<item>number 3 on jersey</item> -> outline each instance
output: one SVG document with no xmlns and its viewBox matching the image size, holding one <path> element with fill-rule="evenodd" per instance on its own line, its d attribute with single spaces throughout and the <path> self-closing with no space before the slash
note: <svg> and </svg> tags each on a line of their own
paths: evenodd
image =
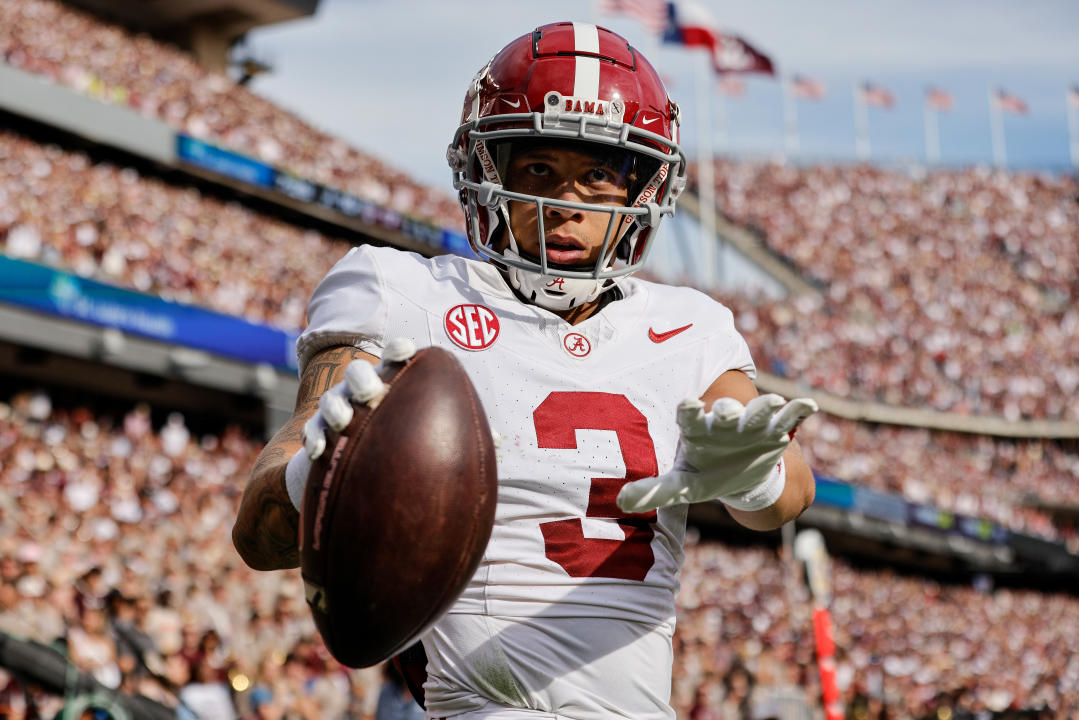
<svg viewBox="0 0 1079 720">
<path fill-rule="evenodd" d="M 541 523 L 540 527 L 545 543 L 546 557 L 562 566 L 571 577 L 599 577 L 641 581 L 655 562 L 651 543 L 654 533 L 651 524 L 657 517 L 657 513 L 625 514 L 616 505 L 616 496 L 627 482 L 657 475 L 658 467 L 654 445 L 648 430 L 647 418 L 623 395 L 593 392 L 552 392 L 533 413 L 539 448 L 576 449 L 576 430 L 608 430 L 616 433 L 626 469 L 625 478 L 600 477 L 591 479 L 586 517 L 608 519 L 617 523 L 625 533 L 625 540 L 618 540 L 584 537 L 582 519 L 578 518 Z"/>
</svg>

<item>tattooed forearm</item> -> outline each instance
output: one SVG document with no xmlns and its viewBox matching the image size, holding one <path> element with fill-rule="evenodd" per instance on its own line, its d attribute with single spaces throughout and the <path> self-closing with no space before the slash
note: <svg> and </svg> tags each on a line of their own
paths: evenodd
<svg viewBox="0 0 1079 720">
<path fill-rule="evenodd" d="M 269 468 L 287 461 L 289 457 L 284 447 L 279 444 L 274 444 L 272 440 L 265 447 L 256 460 L 252 468 L 251 475 L 257 475 Z M 302 425 L 301 429 L 295 433 L 296 437 L 288 439 L 293 439 L 298 442 L 302 442 Z"/>
<path fill-rule="evenodd" d="M 344 369 L 351 360 L 361 357 L 374 358 L 353 347 L 333 347 L 318 353 L 304 369 L 293 415 L 266 445 L 253 466 L 250 479 L 245 489 L 232 535 L 236 549 L 247 564 L 258 570 L 284 569 L 299 566 L 298 544 L 299 515 L 289 499 L 284 479 L 287 462 L 303 444 L 303 425 L 315 411 L 319 397 L 327 390 L 342 379 Z"/>
<path fill-rule="evenodd" d="M 338 376 L 348 362 L 365 354 L 350 345 L 330 348 L 321 352 L 311 359 L 304 370 L 297 396 L 297 407 L 316 402 L 323 393 L 339 381 Z"/>
<path fill-rule="evenodd" d="M 254 479 L 244 497 L 244 505 L 251 508 L 248 513 L 241 512 L 233 529 L 233 539 L 236 549 L 247 564 L 256 570 L 271 570 L 297 567 L 299 563 L 298 545 L 299 515 L 292 506 L 286 493 L 280 492 L 272 485 L 256 483 Z"/>
</svg>

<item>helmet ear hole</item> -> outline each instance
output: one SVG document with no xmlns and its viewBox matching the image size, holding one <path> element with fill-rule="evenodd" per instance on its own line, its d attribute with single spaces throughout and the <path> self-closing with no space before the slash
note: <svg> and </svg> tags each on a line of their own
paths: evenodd
<svg viewBox="0 0 1079 720">
<path fill-rule="evenodd" d="M 507 226 L 503 213 L 499 210 L 491 210 L 490 214 L 495 218 L 495 222 L 491 224 L 492 228 L 488 236 L 487 241 L 487 245 L 494 245 L 500 242 L 505 233 Z"/>
<path fill-rule="evenodd" d="M 638 237 L 643 228 L 639 222 L 635 221 L 625 232 L 616 247 L 614 260 L 629 263 Z"/>
</svg>

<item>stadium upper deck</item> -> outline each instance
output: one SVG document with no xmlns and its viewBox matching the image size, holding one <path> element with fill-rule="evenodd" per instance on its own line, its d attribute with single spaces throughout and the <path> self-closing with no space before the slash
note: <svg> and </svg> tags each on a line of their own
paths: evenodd
<svg viewBox="0 0 1079 720">
<path fill-rule="evenodd" d="M 107 282 L 288 329 L 302 327 L 308 297 L 319 280 L 348 249 L 348 244 L 267 216 L 233 202 L 226 203 L 191 188 L 178 187 L 127 168 L 90 160 L 85 154 L 45 145 L 9 132 L 0 132 L 0 234 L 5 255 L 47 263 Z"/>
<path fill-rule="evenodd" d="M 221 74 L 208 71 L 190 55 L 170 45 L 111 24 L 59 2 L 48 0 L 5 0 L 0 3 L 0 58 L 12 65 L 47 77 L 107 102 L 127 104 L 142 113 L 157 117 L 176 129 L 260 159 L 302 177 L 449 227 L 461 227 L 459 206 L 447 195 L 416 183 L 407 174 L 319 130 L 292 113 L 255 94 Z"/>
<path fill-rule="evenodd" d="M 1018 419 L 1079 420 L 1079 404 L 1074 401 L 1079 382 L 1079 283 L 1079 181 L 1073 178 L 974 169 L 911 174 L 864 166 L 803 168 L 723 160 L 716 163 L 718 209 L 734 221 L 757 228 L 767 246 L 824 287 L 819 295 L 753 309 L 742 302 L 742 328 L 768 343 L 753 348 L 763 367 L 839 395 L 905 406 Z"/>
</svg>

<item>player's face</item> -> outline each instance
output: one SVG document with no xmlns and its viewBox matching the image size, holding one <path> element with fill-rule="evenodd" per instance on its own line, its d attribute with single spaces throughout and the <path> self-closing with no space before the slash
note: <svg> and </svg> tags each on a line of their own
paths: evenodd
<svg viewBox="0 0 1079 720">
<path fill-rule="evenodd" d="M 623 154 L 593 154 L 564 147 L 548 147 L 540 146 L 515 153 L 509 162 L 506 172 L 506 190 L 549 198 L 595 205 L 625 206 L 628 201 L 630 179 Z M 543 212 L 546 255 L 549 264 L 575 266 L 594 264 L 602 249 L 611 217 L 611 213 L 545 206 Z M 536 206 L 532 203 L 511 201 L 509 205 L 510 225 L 522 255 L 538 260 L 540 252 Z M 612 237 L 612 245 L 619 232 L 617 220 Z"/>
</svg>

